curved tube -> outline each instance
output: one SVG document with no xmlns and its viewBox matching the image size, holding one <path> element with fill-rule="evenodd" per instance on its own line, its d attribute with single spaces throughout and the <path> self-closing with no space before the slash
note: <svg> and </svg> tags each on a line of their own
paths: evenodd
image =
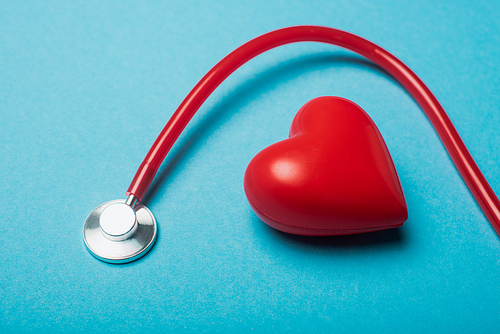
<svg viewBox="0 0 500 334">
<path fill-rule="evenodd" d="M 347 32 L 327 27 L 313 26 L 297 26 L 277 30 L 258 37 L 237 48 L 218 63 L 205 75 L 186 97 L 172 116 L 149 151 L 137 172 L 128 190 L 126 195 L 135 195 L 140 201 L 150 185 L 166 155 L 190 120 L 209 95 L 233 72 L 247 61 L 268 50 L 286 44 L 298 42 L 318 42 L 331 44 L 343 47 L 364 56 L 381 67 L 393 76 L 412 96 L 423 110 L 431 122 L 460 173 L 485 214 L 496 231 L 500 236 L 500 202 L 473 159 L 448 116 L 436 98 L 420 79 L 404 64 L 390 53 L 373 43 L 360 37 Z"/>
</svg>

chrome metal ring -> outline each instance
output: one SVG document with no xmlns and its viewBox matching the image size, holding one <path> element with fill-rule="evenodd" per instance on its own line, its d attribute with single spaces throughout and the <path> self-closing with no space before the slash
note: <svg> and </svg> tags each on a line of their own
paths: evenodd
<svg viewBox="0 0 500 334">
<path fill-rule="evenodd" d="M 103 204 L 94 209 L 89 215 L 85 221 L 83 231 L 83 236 L 86 247 L 91 254 L 98 259 L 105 262 L 117 264 L 130 262 L 138 259 L 147 253 L 154 244 L 157 236 L 157 226 L 155 218 L 149 209 L 141 203 L 136 203 L 132 207 L 135 213 L 136 217 L 133 233 L 128 232 L 126 239 L 110 237 L 108 233 L 101 227 L 100 220 L 102 214 L 107 207 L 113 204 L 120 203 L 126 203 L 126 200 L 115 200 Z"/>
</svg>

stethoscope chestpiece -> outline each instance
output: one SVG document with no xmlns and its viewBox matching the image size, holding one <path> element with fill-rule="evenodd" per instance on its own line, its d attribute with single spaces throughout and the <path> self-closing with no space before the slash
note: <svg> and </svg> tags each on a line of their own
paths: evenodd
<svg viewBox="0 0 500 334">
<path fill-rule="evenodd" d="M 118 264 L 130 262 L 136 260 L 146 254 L 151 248 L 156 240 L 157 232 L 157 227 L 155 218 L 149 209 L 141 203 L 135 201 L 135 197 L 131 196 L 126 200 L 116 200 L 105 203 L 99 206 L 92 211 L 87 218 L 84 224 L 83 233 L 84 242 L 88 250 L 93 256 L 102 261 L 109 263 Z"/>
</svg>

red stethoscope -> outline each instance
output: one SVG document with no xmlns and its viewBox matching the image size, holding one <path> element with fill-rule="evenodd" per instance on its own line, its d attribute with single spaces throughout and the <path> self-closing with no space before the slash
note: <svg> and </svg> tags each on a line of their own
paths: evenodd
<svg viewBox="0 0 500 334">
<path fill-rule="evenodd" d="M 321 97 L 309 102 L 299 110 L 292 123 L 290 138 L 266 148 L 251 161 L 245 174 L 245 191 L 251 207 L 262 220 L 271 226 L 285 232 L 302 235 L 334 235 L 360 233 L 391 228 L 402 225 L 407 218 L 406 205 L 397 174 L 385 144 L 375 125 L 362 109 L 349 100 L 333 97 Z M 83 234 L 86 247 L 95 258 L 111 263 L 126 263 L 140 258 L 153 246 L 157 235 L 156 221 L 151 212 L 141 202 L 165 157 L 192 117 L 212 92 L 232 73 L 242 65 L 259 54 L 282 45 L 298 42 L 320 42 L 340 46 L 362 55 L 387 71 L 409 92 L 427 115 L 464 180 L 496 232 L 500 235 L 500 202 L 473 159 L 448 116 L 436 98 L 420 79 L 403 63 L 384 49 L 369 41 L 345 31 L 319 26 L 298 26 L 280 29 L 260 36 L 239 47 L 214 66 L 190 92 L 172 116 L 147 154 L 126 193 L 129 198 L 104 203 L 92 211 L 85 221 Z"/>
</svg>

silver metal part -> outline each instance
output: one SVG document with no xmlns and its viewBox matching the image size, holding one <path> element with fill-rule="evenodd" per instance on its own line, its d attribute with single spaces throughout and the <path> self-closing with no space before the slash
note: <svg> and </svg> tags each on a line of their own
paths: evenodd
<svg viewBox="0 0 500 334">
<path fill-rule="evenodd" d="M 99 206 L 90 213 L 85 222 L 83 232 L 84 241 L 87 248 L 93 256 L 102 261 L 110 263 L 125 263 L 133 261 L 146 254 L 153 245 L 156 239 L 157 233 L 157 227 L 155 219 L 150 210 L 141 203 L 136 203 L 135 197 L 127 200 L 116 200 L 105 203 Z M 133 203 L 131 207 L 126 203 Z"/>
<path fill-rule="evenodd" d="M 99 218 L 99 220 L 101 231 L 106 238 L 113 241 L 120 241 L 128 239 L 133 236 L 137 229 L 137 221 L 136 214 L 133 208 L 124 203 L 114 203 L 107 206 L 102 212 Z"/>
<path fill-rule="evenodd" d="M 137 201 L 137 198 L 133 195 L 129 195 L 129 196 L 125 202 L 126 205 L 133 207 Z"/>
</svg>

